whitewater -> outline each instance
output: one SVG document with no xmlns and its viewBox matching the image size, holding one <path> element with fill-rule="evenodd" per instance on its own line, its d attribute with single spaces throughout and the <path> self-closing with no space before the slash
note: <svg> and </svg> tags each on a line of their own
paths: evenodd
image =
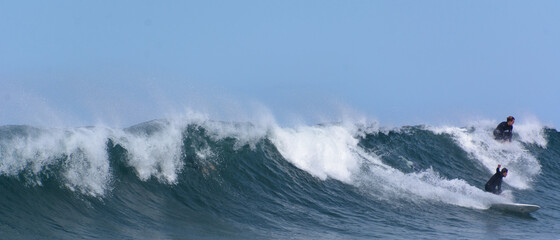
<svg viewBox="0 0 560 240">
<path fill-rule="evenodd" d="M 560 146 L 560 135 L 556 129 L 545 126 L 535 119 L 514 125 L 514 140 L 510 143 L 496 142 L 491 136 L 497 121 L 477 121 L 461 126 L 442 126 L 420 125 L 385 128 L 374 121 L 347 121 L 312 125 L 280 126 L 273 121 L 247 122 L 225 122 L 197 116 L 159 119 L 124 128 L 103 126 L 55 128 L 20 125 L 0 125 L 0 236 L 7 239 L 378 239 L 557 239 L 560 234 L 560 210 L 555 203 L 558 197 Z M 509 175 L 504 180 L 503 195 L 495 195 L 481 190 L 499 164 L 509 169 Z M 518 214 L 490 209 L 491 204 L 514 202 L 541 205 L 541 210 L 531 214 Z"/>
</svg>

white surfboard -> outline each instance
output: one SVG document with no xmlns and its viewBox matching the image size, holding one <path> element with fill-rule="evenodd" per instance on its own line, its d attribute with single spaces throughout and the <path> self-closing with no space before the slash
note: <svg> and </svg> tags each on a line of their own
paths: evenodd
<svg viewBox="0 0 560 240">
<path fill-rule="evenodd" d="M 514 212 L 521 213 L 529 213 L 537 211 L 541 207 L 537 205 L 526 204 L 516 203 L 495 203 L 491 205 L 491 208 L 499 210 Z"/>
</svg>

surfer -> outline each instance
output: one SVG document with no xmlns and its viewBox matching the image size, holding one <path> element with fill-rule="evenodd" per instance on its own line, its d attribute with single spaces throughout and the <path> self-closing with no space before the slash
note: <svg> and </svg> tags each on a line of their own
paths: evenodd
<svg viewBox="0 0 560 240">
<path fill-rule="evenodd" d="M 501 122 L 496 128 L 493 132 L 493 134 L 496 140 L 507 141 L 511 142 L 512 137 L 513 125 L 516 119 L 512 116 L 508 116 L 505 122 Z"/>
<path fill-rule="evenodd" d="M 494 193 L 495 194 L 499 194 L 502 192 L 501 187 L 502 183 L 502 179 L 507 176 L 508 171 L 507 168 L 503 168 L 500 172 L 500 168 L 501 166 L 499 163 L 496 170 L 496 172 L 488 181 L 485 185 L 485 191 Z"/>
</svg>

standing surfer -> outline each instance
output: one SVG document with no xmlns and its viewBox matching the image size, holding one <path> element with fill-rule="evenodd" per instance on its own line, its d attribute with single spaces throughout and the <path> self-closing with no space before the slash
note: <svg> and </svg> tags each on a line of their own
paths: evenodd
<svg viewBox="0 0 560 240">
<path fill-rule="evenodd" d="M 508 171 L 507 168 L 503 168 L 500 172 L 500 168 L 501 166 L 499 163 L 496 170 L 496 172 L 488 181 L 485 185 L 485 191 L 494 193 L 495 194 L 499 194 L 502 192 L 501 187 L 502 183 L 502 179 L 507 176 Z"/>
<path fill-rule="evenodd" d="M 513 125 L 516 119 L 512 116 L 508 116 L 505 122 L 501 122 L 496 128 L 493 132 L 494 136 L 496 140 L 507 141 L 511 142 L 512 137 Z"/>
</svg>

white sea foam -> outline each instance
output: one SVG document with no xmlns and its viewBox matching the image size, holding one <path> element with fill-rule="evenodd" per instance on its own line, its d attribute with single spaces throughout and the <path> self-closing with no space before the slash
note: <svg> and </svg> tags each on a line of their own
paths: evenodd
<svg viewBox="0 0 560 240">
<path fill-rule="evenodd" d="M 106 151 L 107 129 L 101 128 L 53 129 L 45 130 L 40 130 L 35 133 L 27 135 L 16 136 L 10 139 L 5 139 L 0 143 L 2 147 L 1 155 L 2 163 L 0 166 L 0 173 L 6 175 L 17 175 L 25 170 L 31 172 L 33 176 L 37 176 L 40 172 L 57 164 L 62 164 L 62 174 L 65 180 L 65 185 L 72 190 L 77 190 L 85 194 L 96 196 L 104 194 L 111 179 Z M 40 179 L 36 177 L 34 180 L 37 184 L 42 185 Z"/>
<path fill-rule="evenodd" d="M 350 182 L 352 174 L 359 168 L 359 159 L 356 154 L 358 140 L 352 136 L 346 128 L 336 125 L 329 125 L 327 126 L 309 126 L 293 128 L 284 128 L 276 127 L 273 131 L 271 139 L 281 154 L 289 161 L 299 168 L 306 171 L 323 180 L 329 177 L 345 182 Z"/>
<path fill-rule="evenodd" d="M 134 132 L 124 131 L 119 131 L 114 133 L 114 141 L 126 149 L 128 154 L 127 163 L 135 169 L 139 178 L 144 181 L 154 177 L 163 182 L 170 183 L 177 183 L 178 173 L 182 170 L 183 164 L 181 160 L 182 132 L 185 127 L 185 123 L 180 121 L 160 121 L 154 123 L 157 130 L 149 132 L 141 131 Z"/>
<path fill-rule="evenodd" d="M 71 189 L 78 189 L 84 193 L 95 196 L 103 195 L 109 186 L 109 183 L 111 179 L 110 166 L 107 155 L 106 147 L 108 130 L 104 128 L 78 128 L 68 132 L 65 140 L 61 141 L 65 148 L 65 152 L 68 158 L 64 172 L 64 175 L 67 181 L 65 185 Z"/>
<path fill-rule="evenodd" d="M 40 176 L 42 172 L 56 167 L 60 173 L 64 185 L 70 190 L 93 196 L 103 196 L 111 187 L 111 172 L 107 149 L 107 140 L 112 139 L 115 144 L 119 144 L 127 150 L 127 164 L 133 167 L 141 180 L 146 180 L 153 176 L 163 183 L 176 183 L 178 174 L 182 170 L 183 164 L 181 160 L 182 132 L 185 125 L 179 122 L 167 121 L 150 134 L 143 132 L 131 132 L 103 127 L 90 127 L 59 129 L 38 129 L 29 134 L 17 134 L 13 137 L 3 139 L 0 143 L 0 174 L 12 176 L 25 172 L 29 179 L 40 185 L 42 184 Z"/>
</svg>

